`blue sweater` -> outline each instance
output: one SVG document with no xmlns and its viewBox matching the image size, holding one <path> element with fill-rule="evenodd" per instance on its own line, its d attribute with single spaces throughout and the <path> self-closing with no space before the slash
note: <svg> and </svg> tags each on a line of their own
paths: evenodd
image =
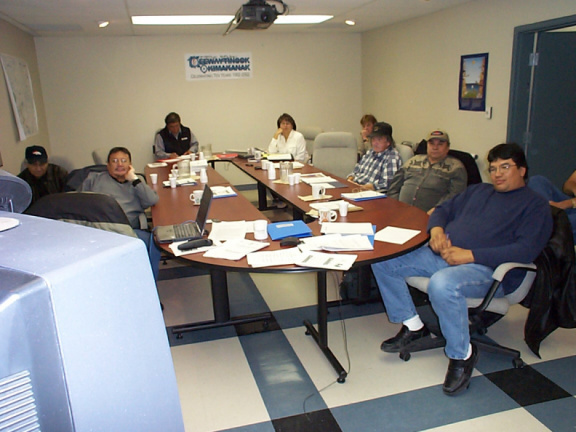
<svg viewBox="0 0 576 432">
<path fill-rule="evenodd" d="M 505 262 L 532 262 L 544 248 L 551 235 L 552 229 L 552 219 L 549 203 L 526 186 L 509 192 L 497 192 L 491 184 L 481 183 L 469 187 L 462 193 L 438 206 L 429 219 L 428 230 L 436 226 L 443 227 L 453 245 L 465 249 L 472 250 L 475 262 L 493 268 Z"/>
</svg>

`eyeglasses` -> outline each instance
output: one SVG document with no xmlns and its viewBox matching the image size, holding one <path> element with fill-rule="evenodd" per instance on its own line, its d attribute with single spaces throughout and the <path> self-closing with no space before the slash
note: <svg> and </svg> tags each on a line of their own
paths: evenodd
<svg viewBox="0 0 576 432">
<path fill-rule="evenodd" d="M 116 164 L 120 162 L 122 163 L 126 163 L 130 161 L 126 158 L 117 159 L 119 158 L 114 158 L 110 160 L 111 162 Z"/>
<path fill-rule="evenodd" d="M 490 166 L 488 170 L 489 174 L 494 174 L 501 170 L 502 173 L 506 173 L 509 172 L 510 168 L 514 166 L 518 166 L 515 164 L 505 163 L 497 167 L 495 166 Z"/>
</svg>

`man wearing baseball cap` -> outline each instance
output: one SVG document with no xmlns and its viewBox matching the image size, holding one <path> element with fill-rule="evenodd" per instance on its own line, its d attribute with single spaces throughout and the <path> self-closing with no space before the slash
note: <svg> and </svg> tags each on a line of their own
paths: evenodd
<svg viewBox="0 0 576 432">
<path fill-rule="evenodd" d="M 32 197 L 31 205 L 45 195 L 63 192 L 66 180 L 68 174 L 66 170 L 59 166 L 48 162 L 48 156 L 44 147 L 40 146 L 31 146 L 26 148 L 25 155 L 27 166 L 18 176 L 27 182 L 31 187 L 33 196 Z"/>
<path fill-rule="evenodd" d="M 373 132 L 369 134 L 372 149 L 368 151 L 356 165 L 352 173 L 347 176 L 347 180 L 357 184 L 363 190 L 369 190 L 386 191 L 396 171 L 400 168 L 402 164 L 400 156 L 394 146 L 394 140 L 392 136 L 392 126 L 384 122 L 379 122 L 374 125 Z"/>
<path fill-rule="evenodd" d="M 431 212 L 434 207 L 465 190 L 467 183 L 467 173 L 463 164 L 456 158 L 449 155 L 450 145 L 450 139 L 445 130 L 435 129 L 427 137 L 427 154 L 418 154 L 407 161 L 396 173 L 391 182 L 388 192 L 388 196 L 426 211 Z"/>
</svg>

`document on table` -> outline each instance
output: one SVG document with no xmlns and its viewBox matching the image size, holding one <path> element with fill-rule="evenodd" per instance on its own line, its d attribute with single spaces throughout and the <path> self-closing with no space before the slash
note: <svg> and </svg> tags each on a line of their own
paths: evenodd
<svg viewBox="0 0 576 432">
<path fill-rule="evenodd" d="M 336 233 L 343 234 L 355 234 L 374 235 L 374 229 L 372 224 L 368 222 L 353 223 L 343 222 L 333 222 L 329 223 L 323 223 L 320 231 L 324 234 L 332 234 Z"/>
<path fill-rule="evenodd" d="M 421 232 L 420 230 L 407 229 L 403 228 L 388 226 L 381 230 L 376 233 L 374 238 L 379 241 L 397 244 L 403 244 L 410 240 Z"/>
<path fill-rule="evenodd" d="M 329 234 L 327 235 L 311 237 L 302 239 L 302 244 L 298 247 L 304 251 L 316 250 L 337 251 L 352 251 L 373 250 L 373 245 L 367 235 L 351 235 Z"/>
<path fill-rule="evenodd" d="M 208 238 L 214 241 L 217 240 L 222 241 L 238 239 L 244 239 L 248 229 L 247 229 L 250 224 L 253 226 L 253 223 L 249 222 L 241 221 L 224 221 L 216 223 L 212 223 L 211 231 Z"/>
<path fill-rule="evenodd" d="M 247 260 L 249 265 L 255 268 L 262 267 L 290 265 L 294 264 L 298 261 L 302 254 L 298 247 L 293 247 L 291 248 L 274 251 L 255 252 L 247 255 Z"/>
<path fill-rule="evenodd" d="M 302 254 L 301 258 L 295 264 L 303 267 L 322 268 L 336 270 L 340 270 L 344 271 L 349 269 L 353 264 L 357 258 L 357 255 L 343 254 L 330 254 L 318 252 L 313 252 L 309 251 Z"/>
<path fill-rule="evenodd" d="M 226 259 L 235 261 L 241 259 L 248 254 L 263 248 L 269 246 L 269 243 L 244 239 L 240 239 L 236 240 L 231 240 L 227 241 L 221 246 L 209 250 L 203 255 L 206 257 L 213 258 Z"/>
<path fill-rule="evenodd" d="M 213 198 L 221 198 L 226 197 L 237 196 L 237 193 L 229 186 L 212 186 L 211 189 L 213 193 Z"/>
<path fill-rule="evenodd" d="M 337 182 L 337 180 L 331 177 L 322 175 L 323 176 L 313 177 L 305 177 L 301 176 L 301 181 L 310 185 L 313 184 L 323 184 L 333 182 Z"/>
</svg>

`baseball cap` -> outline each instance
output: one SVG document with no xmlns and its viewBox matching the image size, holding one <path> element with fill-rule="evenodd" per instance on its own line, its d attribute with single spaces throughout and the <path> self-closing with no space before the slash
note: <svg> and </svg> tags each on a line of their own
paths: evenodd
<svg viewBox="0 0 576 432">
<path fill-rule="evenodd" d="M 392 137 L 392 126 L 389 124 L 385 122 L 379 122 L 374 125 L 373 130 L 369 137 L 379 136 L 383 136 Z"/>
<path fill-rule="evenodd" d="M 429 133 L 427 140 L 428 141 L 432 139 L 438 139 L 449 143 L 450 141 L 448 133 L 445 131 L 440 129 L 436 129 L 432 131 Z"/>
<path fill-rule="evenodd" d="M 48 158 L 46 151 L 43 146 L 31 146 L 26 148 L 25 157 L 28 163 L 33 163 L 38 161 L 43 162 L 47 162 Z"/>
</svg>

